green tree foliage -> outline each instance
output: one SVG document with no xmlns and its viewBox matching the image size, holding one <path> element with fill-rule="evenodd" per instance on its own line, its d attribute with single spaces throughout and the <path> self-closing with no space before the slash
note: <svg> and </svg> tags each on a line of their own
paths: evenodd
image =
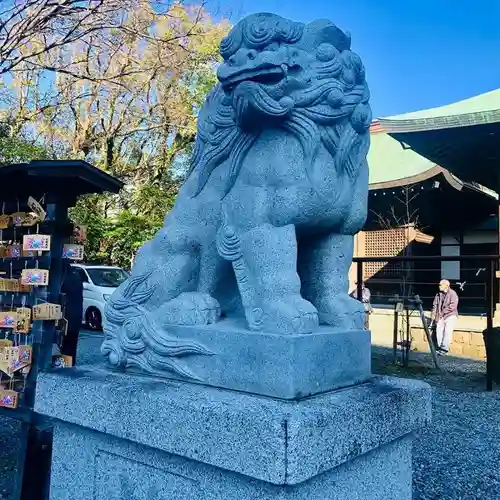
<svg viewBox="0 0 500 500">
<path fill-rule="evenodd" d="M 50 159 L 50 153 L 43 147 L 23 138 L 10 136 L 10 128 L 8 123 L 0 123 L 0 166 L 6 164 L 27 162 L 38 159 Z"/>
<path fill-rule="evenodd" d="M 101 259 L 101 246 L 107 232 L 112 224 L 112 220 L 105 217 L 106 195 L 87 195 L 81 197 L 74 208 L 70 209 L 70 217 L 75 224 L 87 227 L 87 232 L 85 246 L 86 259 L 91 262 L 99 262 Z"/>
<path fill-rule="evenodd" d="M 75 1 L 64 0 L 64 22 L 58 26 L 78 26 L 78 34 L 66 40 L 63 32 L 57 33 L 65 42 L 45 47 L 53 39 L 48 21 L 40 33 L 35 31 L 23 34 L 22 44 L 10 39 L 9 63 L 3 67 L 9 79 L 0 82 L 0 119 L 9 125 L 3 132 L 0 126 L 0 164 L 39 158 L 73 158 L 84 159 L 121 179 L 127 187 L 118 195 L 84 196 L 70 212 L 74 222 L 88 227 L 86 255 L 90 259 L 127 266 L 132 253 L 160 227 L 166 214 L 173 206 L 195 138 L 197 113 L 208 92 L 216 82 L 215 68 L 219 60 L 219 43 L 231 27 L 227 21 L 215 21 L 203 7 L 176 2 L 162 5 L 156 0 L 99 0 L 99 23 L 90 25 L 72 10 Z M 31 11 L 20 9 L 14 21 L 20 22 L 31 15 Z M 15 71 L 7 71 L 11 64 L 15 64 Z"/>
<path fill-rule="evenodd" d="M 142 215 L 134 215 L 129 210 L 125 210 L 120 213 L 118 217 L 107 229 L 103 240 L 100 254 L 101 260 L 107 261 L 126 268 L 130 267 L 131 258 L 142 244 L 152 238 L 159 228 L 153 221 Z"/>
<path fill-rule="evenodd" d="M 27 162 L 36 159 L 50 159 L 50 154 L 42 146 L 36 145 L 28 141 L 18 138 L 4 137 L 0 137 L 0 165 L 4 165 L 6 164 Z"/>
</svg>

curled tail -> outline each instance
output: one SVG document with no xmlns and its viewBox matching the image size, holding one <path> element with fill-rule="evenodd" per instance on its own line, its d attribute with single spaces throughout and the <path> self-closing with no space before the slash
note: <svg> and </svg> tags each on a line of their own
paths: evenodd
<svg viewBox="0 0 500 500">
<path fill-rule="evenodd" d="M 154 287 L 144 286 L 152 273 L 145 274 L 130 278 L 125 284 L 122 290 L 117 290 L 106 304 L 104 315 L 104 327 L 105 339 L 100 350 L 108 360 L 111 365 L 117 368 L 137 367 L 149 373 L 160 374 L 166 370 L 172 371 L 189 379 L 201 380 L 187 368 L 178 358 L 193 355 L 209 355 L 214 354 L 200 343 L 171 336 L 152 319 L 150 313 L 143 305 L 154 293 Z"/>
</svg>

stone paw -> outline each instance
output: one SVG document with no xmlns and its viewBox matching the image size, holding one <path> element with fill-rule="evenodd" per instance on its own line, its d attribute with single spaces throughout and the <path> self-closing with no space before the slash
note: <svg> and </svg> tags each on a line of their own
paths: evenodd
<svg viewBox="0 0 500 500">
<path fill-rule="evenodd" d="M 330 297 L 317 301 L 316 306 L 318 310 L 320 324 L 329 325 L 339 329 L 350 330 L 358 330 L 364 328 L 364 308 L 362 303 L 346 294 Z"/>
<path fill-rule="evenodd" d="M 286 334 L 300 334 L 311 333 L 317 329 L 319 325 L 317 310 L 312 304 L 298 295 L 284 298 L 271 301 L 263 307 L 262 326 L 258 329 L 263 329 L 267 331 Z"/>
<path fill-rule="evenodd" d="M 193 292 L 184 292 L 160 307 L 154 314 L 156 320 L 163 326 L 175 324 L 178 325 L 205 325 L 217 322 L 220 317 L 220 306 L 217 300 L 207 293 Z"/>
</svg>

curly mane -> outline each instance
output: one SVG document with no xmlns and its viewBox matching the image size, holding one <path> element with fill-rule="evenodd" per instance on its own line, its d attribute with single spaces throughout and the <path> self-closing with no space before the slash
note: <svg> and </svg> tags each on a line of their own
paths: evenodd
<svg viewBox="0 0 500 500">
<path fill-rule="evenodd" d="M 341 52 L 332 59 L 319 57 L 310 67 L 313 76 L 308 83 L 308 87 L 292 96 L 294 103 L 292 110 L 277 126 L 293 134 L 299 141 L 304 153 L 306 172 L 310 180 L 310 169 L 320 142 L 334 159 L 336 171 L 344 174 L 354 183 L 359 166 L 358 157 L 364 157 L 370 144 L 368 131 L 372 117 L 369 103 L 369 91 L 364 76 L 364 68 L 358 55 L 348 49 Z M 237 179 L 240 168 L 246 155 L 260 135 L 259 129 L 248 132 L 241 129 L 235 119 L 230 97 L 226 96 L 220 84 L 213 89 L 200 113 L 198 121 L 198 131 L 188 176 L 196 172 L 198 182 L 194 197 L 202 191 L 214 169 L 223 162 L 230 158 L 230 172 L 228 177 L 224 196 L 230 191 Z M 265 90 L 259 89 L 254 99 L 270 99 Z M 359 155 L 352 152 L 359 151 Z"/>
</svg>

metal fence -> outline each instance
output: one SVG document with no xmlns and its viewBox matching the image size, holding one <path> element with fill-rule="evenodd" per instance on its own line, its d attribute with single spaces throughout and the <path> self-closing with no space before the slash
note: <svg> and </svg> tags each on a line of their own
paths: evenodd
<svg viewBox="0 0 500 500">
<path fill-rule="evenodd" d="M 449 280 L 462 292 L 467 289 L 467 293 L 460 293 L 461 310 L 486 316 L 486 329 L 488 333 L 485 337 L 486 357 L 486 387 L 490 392 L 493 388 L 493 382 L 500 383 L 500 370 L 496 369 L 500 362 L 500 353 L 495 347 L 498 343 L 489 332 L 493 332 L 493 319 L 496 301 L 500 301 L 496 275 L 499 267 L 500 255 L 426 256 L 416 256 L 403 255 L 388 257 L 356 257 L 352 260 L 356 264 L 357 287 L 357 295 L 362 297 L 362 283 L 366 282 L 372 293 L 372 303 L 393 304 L 395 295 L 407 299 L 418 295 L 422 300 L 424 308 L 431 309 L 437 285 L 442 277 L 441 263 L 446 262 L 460 263 L 460 280 Z"/>
</svg>

